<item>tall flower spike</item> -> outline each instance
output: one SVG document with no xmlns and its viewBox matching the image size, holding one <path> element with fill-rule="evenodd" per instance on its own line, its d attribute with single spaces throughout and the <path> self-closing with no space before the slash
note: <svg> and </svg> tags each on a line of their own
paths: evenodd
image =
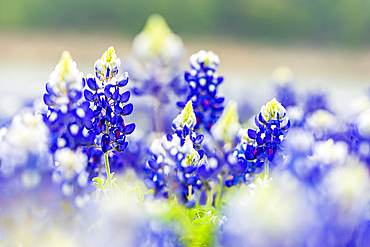
<svg viewBox="0 0 370 247">
<path fill-rule="evenodd" d="M 272 162 L 278 154 L 282 152 L 281 144 L 285 137 L 290 126 L 290 121 L 286 114 L 285 108 L 274 98 L 265 105 L 261 107 L 261 111 L 255 118 L 255 122 L 258 127 L 257 131 L 249 128 L 247 132 L 249 139 L 247 143 L 245 141 L 239 146 L 238 155 L 238 159 L 245 159 L 249 167 L 249 172 L 254 173 L 258 173 L 262 172 L 264 166 L 266 174 L 268 174 L 268 161 Z"/>
<path fill-rule="evenodd" d="M 46 92 L 44 95 L 44 103 L 49 106 L 47 115 L 44 115 L 44 120 L 52 134 L 51 147 L 51 151 L 55 152 L 59 148 L 64 148 L 68 147 L 73 150 L 82 145 L 87 145 L 91 144 L 95 137 L 93 131 L 87 129 L 91 129 L 91 119 L 93 115 L 88 102 L 81 102 L 82 90 L 85 84 L 82 73 L 77 68 L 76 64 L 72 59 L 68 52 L 64 52 L 59 63 L 51 74 L 49 82 L 46 85 Z"/>
<path fill-rule="evenodd" d="M 124 117 L 130 115 L 133 111 L 133 107 L 132 103 L 127 103 L 130 97 L 130 91 L 123 92 L 123 87 L 127 85 L 129 80 L 127 72 L 125 72 L 118 81 L 115 77 L 117 75 L 120 64 L 120 60 L 117 57 L 113 47 L 109 47 L 107 51 L 103 54 L 102 58 L 96 61 L 95 66 L 96 78 L 90 75 L 86 79 L 88 88 L 84 92 L 85 100 L 90 101 L 93 108 L 93 113 L 94 117 L 90 129 L 94 131 L 99 138 L 95 144 L 100 147 L 103 152 L 106 153 L 114 150 L 120 152 L 124 150 L 127 146 L 126 136 L 132 133 L 136 127 L 134 123 L 125 125 Z"/>
<path fill-rule="evenodd" d="M 189 83 L 190 92 L 187 98 L 187 101 L 191 100 L 193 101 L 197 122 L 195 129 L 202 128 L 209 130 L 219 117 L 223 110 L 222 104 L 225 98 L 217 96 L 217 86 L 223 81 L 223 77 L 219 77 L 216 72 L 220 62 L 219 57 L 211 51 L 207 52 L 201 49 L 201 51 L 191 56 L 189 62 L 191 68 L 191 72 L 185 72 L 185 80 Z M 178 106 L 184 107 L 185 103 L 183 102 L 178 102 Z"/>
<path fill-rule="evenodd" d="M 190 198 L 188 195 L 193 193 L 193 188 L 197 183 L 199 179 L 198 175 L 196 171 L 203 156 L 204 152 L 195 150 L 194 144 L 189 135 L 182 140 L 177 134 L 164 136 L 160 139 L 155 139 L 149 149 L 153 156 L 147 162 L 147 167 L 150 168 L 149 172 L 144 181 L 148 189 L 153 189 L 155 197 L 163 197 L 167 198 L 171 194 L 176 194 L 180 202 L 192 204 L 195 201 L 189 202 Z"/>
</svg>

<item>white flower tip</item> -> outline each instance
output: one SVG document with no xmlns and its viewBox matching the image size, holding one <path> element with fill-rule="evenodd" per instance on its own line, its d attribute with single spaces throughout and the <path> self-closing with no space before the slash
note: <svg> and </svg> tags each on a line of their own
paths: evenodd
<svg viewBox="0 0 370 247">
<path fill-rule="evenodd" d="M 276 68 L 275 69 L 273 72 L 271 77 L 272 77 L 273 82 L 279 84 L 277 85 L 283 86 L 290 82 L 292 82 L 294 79 L 294 74 L 291 68 L 290 68 L 286 66 L 280 66 Z"/>
</svg>

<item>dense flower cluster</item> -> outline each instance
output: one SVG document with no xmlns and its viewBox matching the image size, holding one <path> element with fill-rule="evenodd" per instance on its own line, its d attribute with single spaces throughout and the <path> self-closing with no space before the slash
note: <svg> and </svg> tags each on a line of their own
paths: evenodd
<svg viewBox="0 0 370 247">
<path fill-rule="evenodd" d="M 192 55 L 189 60 L 189 64 L 191 68 L 191 72 L 185 72 L 185 80 L 189 83 L 190 92 L 187 97 L 187 101 L 191 100 L 193 101 L 197 122 L 195 129 L 201 128 L 202 129 L 209 130 L 219 117 L 223 110 L 222 103 L 224 102 L 224 98 L 217 95 L 217 88 L 223 81 L 223 77 L 219 76 L 216 71 L 220 63 L 219 57 L 211 51 L 207 52 L 202 50 L 197 53 Z M 178 106 L 182 107 L 186 104 L 183 102 L 178 102 Z"/>
<path fill-rule="evenodd" d="M 188 202 L 193 194 L 192 187 L 197 184 L 198 178 L 196 172 L 199 165 L 202 161 L 204 151 L 195 149 L 203 140 L 203 135 L 197 135 L 193 130 L 196 123 L 196 120 L 192 105 L 192 101 L 189 101 L 185 107 L 177 117 L 173 121 L 172 127 L 174 132 L 173 136 L 169 134 L 153 141 L 150 149 L 153 155 L 147 162 L 149 167 L 153 170 L 149 176 L 145 179 L 146 186 L 150 189 L 154 189 L 154 194 L 167 198 L 169 197 L 169 193 L 175 193 L 181 202 Z"/>
<path fill-rule="evenodd" d="M 123 117 L 130 115 L 133 111 L 133 107 L 132 103 L 127 103 L 130 97 L 130 91 L 123 92 L 123 87 L 127 85 L 129 80 L 128 74 L 124 73 L 119 79 L 115 77 L 118 73 L 119 68 L 121 63 L 119 58 L 116 55 L 113 47 L 109 47 L 107 51 L 103 54 L 102 58 L 95 62 L 95 77 L 90 76 L 86 78 L 86 83 L 88 87 L 84 92 L 85 99 L 93 104 L 93 116 L 91 129 L 99 138 L 99 143 L 96 143 L 101 149 L 105 153 L 112 150 L 123 151 L 127 146 L 126 135 L 131 134 L 135 128 L 135 123 L 126 124 Z"/>
<path fill-rule="evenodd" d="M 273 162 L 278 153 L 282 151 L 282 143 L 290 126 L 290 121 L 286 114 L 285 109 L 275 98 L 262 107 L 260 113 L 255 118 L 255 123 L 258 127 L 257 130 L 249 129 L 247 131 L 248 138 L 242 137 L 238 158 L 245 158 L 248 164 L 250 172 L 257 173 L 261 172 L 263 167 L 268 166 L 267 162 Z"/>
</svg>

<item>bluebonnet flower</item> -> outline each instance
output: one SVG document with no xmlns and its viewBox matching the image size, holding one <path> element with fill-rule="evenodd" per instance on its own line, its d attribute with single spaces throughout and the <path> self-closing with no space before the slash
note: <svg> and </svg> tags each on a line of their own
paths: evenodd
<svg viewBox="0 0 370 247">
<path fill-rule="evenodd" d="M 86 148 L 83 150 L 85 153 L 87 157 L 87 164 L 85 168 L 86 171 L 89 175 L 89 181 L 90 181 L 94 178 L 99 176 L 101 172 L 103 161 L 102 155 L 104 154 L 101 149 L 100 149 L 96 147 L 92 146 L 87 148 Z"/>
<path fill-rule="evenodd" d="M 189 72 L 185 72 L 185 80 L 189 83 L 190 92 L 187 97 L 186 101 L 192 100 L 193 101 L 197 122 L 195 129 L 201 128 L 209 131 L 220 116 L 223 110 L 222 104 L 225 98 L 217 96 L 217 88 L 223 80 L 223 77 L 219 76 L 216 71 L 220 63 L 219 57 L 211 51 L 206 52 L 202 50 L 197 53 L 192 55 L 189 60 L 191 71 Z M 178 106 L 184 107 L 185 103 L 183 102 L 178 102 Z"/>
<path fill-rule="evenodd" d="M 175 193 L 181 202 L 191 204 L 190 199 L 193 192 L 192 186 L 196 185 L 198 178 L 196 172 L 198 165 L 204 154 L 202 150 L 198 151 L 194 148 L 204 140 L 202 135 L 197 136 L 193 129 L 196 123 L 196 120 L 191 101 L 189 101 L 186 106 L 174 120 L 172 126 L 175 133 L 172 135 L 163 136 L 162 139 L 157 139 L 153 141 L 150 149 L 153 155 L 151 159 L 148 160 L 147 164 L 152 170 L 151 174 L 144 180 L 147 187 L 154 190 L 155 196 L 168 198 L 171 194 Z"/>
<path fill-rule="evenodd" d="M 274 84 L 276 93 L 276 97 L 279 102 L 286 108 L 297 105 L 296 94 L 293 83 L 296 81 L 293 71 L 288 67 L 284 66 L 280 66 L 276 68 L 275 69 L 272 74 L 271 79 Z"/>
<path fill-rule="evenodd" d="M 85 84 L 85 82 L 82 75 L 77 68 L 75 63 L 71 58 L 68 52 L 64 52 L 62 56 L 61 61 L 56 67 L 53 73 L 51 73 L 49 81 L 46 85 L 47 94 L 44 94 L 44 101 L 47 106 L 48 104 L 48 113 L 44 117 L 44 121 L 48 126 L 52 134 L 51 139 L 51 144 L 50 148 L 53 153 L 59 148 L 63 148 L 67 147 L 75 150 L 78 146 L 91 145 L 96 135 L 91 130 L 91 119 L 93 115 L 88 102 L 81 102 L 82 90 Z"/>
<path fill-rule="evenodd" d="M 208 162 L 199 167 L 198 171 L 203 183 L 213 181 L 218 183 L 220 182 L 219 175 L 221 175 L 222 183 L 226 182 L 226 186 L 230 186 L 231 180 L 235 184 L 239 184 L 239 182 L 245 182 L 244 176 L 247 169 L 247 167 L 245 163 L 238 160 L 235 155 L 234 151 L 237 140 L 237 135 L 241 127 L 237 110 L 237 103 L 231 100 L 227 105 L 221 116 L 218 120 L 212 127 L 210 131 L 211 136 L 207 136 L 207 138 L 203 145 Z"/>
<path fill-rule="evenodd" d="M 153 14 L 148 19 L 142 31 L 133 39 L 132 50 L 134 55 L 134 59 L 126 59 L 124 66 L 130 74 L 132 91 L 134 95 L 146 97 L 150 103 L 145 102 L 145 107 L 150 107 L 149 111 L 153 119 L 153 130 L 156 132 L 165 132 L 166 126 L 169 126 L 165 118 L 166 111 L 173 111 L 172 103 L 177 101 L 179 96 L 187 95 L 188 89 L 187 83 L 183 79 L 181 66 L 185 53 L 185 47 L 180 36 L 176 35 L 170 28 L 163 17 L 158 14 Z"/>
<path fill-rule="evenodd" d="M 261 107 L 261 111 L 255 118 L 255 122 L 258 128 L 257 130 L 249 129 L 247 131 L 249 140 L 245 145 L 241 145 L 242 149 L 238 153 L 238 158 L 245 158 L 246 161 L 252 162 L 252 167 L 251 171 L 255 173 L 261 172 L 260 168 L 265 165 L 265 169 L 267 169 L 267 161 L 272 162 L 278 154 L 278 153 L 282 151 L 282 141 L 284 140 L 290 125 L 290 121 L 286 114 L 285 108 L 274 98 L 265 105 Z"/>
<path fill-rule="evenodd" d="M 130 91 L 121 92 L 124 86 L 126 86 L 129 80 L 128 74 L 124 73 L 117 81 L 116 77 L 121 63 L 119 58 L 117 58 L 115 51 L 113 47 L 109 47 L 107 51 L 103 54 L 102 58 L 96 61 L 95 66 L 95 77 L 90 76 L 86 78 L 86 83 L 89 88 L 84 91 L 84 96 L 86 100 L 91 102 L 93 113 L 92 125 L 90 127 L 90 131 L 93 131 L 98 138 L 95 143 L 104 153 L 115 150 L 121 152 L 127 147 L 126 135 L 130 134 L 135 130 L 135 123 L 126 124 L 123 117 L 130 115 L 133 111 L 133 106 L 131 103 L 127 103 L 130 97 Z"/>
<path fill-rule="evenodd" d="M 177 35 L 171 30 L 163 16 L 159 14 L 153 14 L 149 16 L 143 29 L 134 39 L 133 42 L 132 49 L 135 55 L 143 64 L 147 64 L 152 67 L 155 63 L 159 63 L 163 67 L 170 66 L 174 66 L 174 64 L 179 64 L 185 53 L 184 46 L 181 37 Z"/>
<path fill-rule="evenodd" d="M 150 145 L 148 142 L 148 138 L 144 138 L 144 132 L 140 129 L 136 129 L 134 133 L 130 137 L 130 144 L 125 150 L 125 152 L 121 152 L 113 151 L 109 156 L 109 162 L 113 172 L 117 173 L 125 171 L 128 169 L 131 169 L 135 172 L 137 177 L 144 179 L 147 174 L 151 173 L 151 169 L 146 166 L 146 161 L 150 158 L 151 154 L 148 150 Z"/>
<path fill-rule="evenodd" d="M 244 154 L 247 150 L 248 145 L 253 145 L 254 140 L 250 139 L 248 135 L 248 130 L 244 129 L 240 129 L 237 135 L 238 143 L 235 149 L 230 152 L 226 153 L 225 158 L 227 170 L 227 175 L 225 180 L 225 184 L 227 187 L 236 186 L 243 184 L 247 184 L 254 179 L 251 172 L 258 173 L 263 169 L 259 165 L 259 167 L 254 166 L 255 162 L 246 160 Z"/>
<path fill-rule="evenodd" d="M 199 145 L 203 140 L 203 135 L 197 135 L 194 130 L 194 129 L 196 125 L 196 118 L 193 107 L 193 103 L 192 101 L 188 101 L 188 102 L 184 108 L 178 116 L 173 120 L 172 125 L 172 129 L 175 134 L 177 134 L 181 141 L 181 144 L 184 144 L 187 136 L 190 136 L 191 141 L 195 144 Z"/>
<path fill-rule="evenodd" d="M 306 96 L 306 99 L 304 105 L 304 109 L 306 114 L 309 114 L 314 112 L 320 109 L 323 110 L 329 110 L 329 108 L 327 100 L 327 95 L 325 91 L 321 90 L 316 90 L 314 91 L 309 91 Z"/>
</svg>

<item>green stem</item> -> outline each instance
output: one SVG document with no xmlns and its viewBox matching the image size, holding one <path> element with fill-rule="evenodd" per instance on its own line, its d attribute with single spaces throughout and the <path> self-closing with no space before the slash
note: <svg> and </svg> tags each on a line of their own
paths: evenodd
<svg viewBox="0 0 370 247">
<path fill-rule="evenodd" d="M 215 201 L 215 208 L 218 209 L 219 209 L 221 201 L 222 191 L 223 180 L 221 177 L 221 182 L 217 184 L 216 196 Z"/>
<path fill-rule="evenodd" d="M 111 199 L 113 199 L 113 190 L 111 178 L 110 168 L 109 164 L 108 153 L 105 153 L 104 156 L 105 156 L 105 160 L 106 170 L 108 183 Z"/>
<path fill-rule="evenodd" d="M 188 188 L 188 194 L 189 192 L 188 198 L 189 202 L 192 198 L 192 185 L 189 185 Z"/>
<path fill-rule="evenodd" d="M 212 205 L 213 197 L 214 190 L 212 186 L 211 190 L 207 189 L 207 196 L 206 209 L 207 213 L 209 211 Z"/>
<path fill-rule="evenodd" d="M 269 162 L 266 158 L 265 162 L 265 166 L 264 169 L 265 175 L 269 176 Z"/>
</svg>

